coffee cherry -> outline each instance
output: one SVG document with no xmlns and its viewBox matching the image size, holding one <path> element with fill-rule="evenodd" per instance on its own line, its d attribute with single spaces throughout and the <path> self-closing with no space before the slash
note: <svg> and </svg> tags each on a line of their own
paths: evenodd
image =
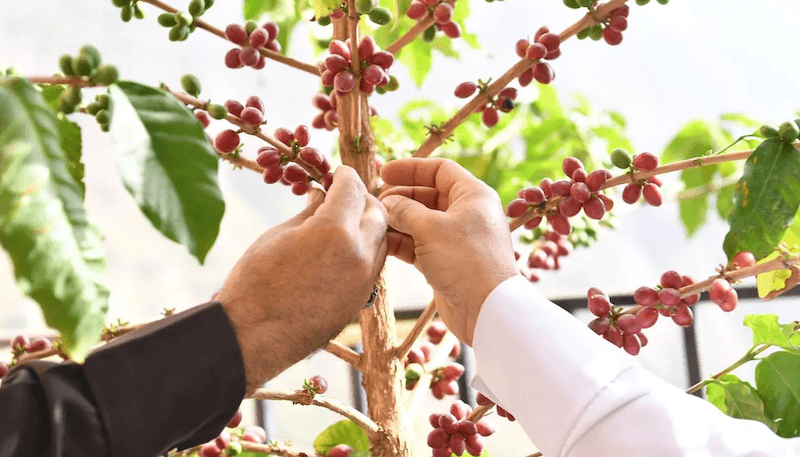
<svg viewBox="0 0 800 457">
<path fill-rule="evenodd" d="M 686 327 L 691 326 L 693 321 L 693 314 L 692 309 L 685 305 L 680 305 L 676 308 L 675 315 L 671 317 L 677 326 Z"/>
<path fill-rule="evenodd" d="M 231 442 L 225 450 L 226 455 L 231 456 L 236 456 L 240 454 L 243 450 L 242 445 L 238 442 Z"/>
<path fill-rule="evenodd" d="M 366 66 L 363 72 L 363 81 L 369 84 L 374 86 L 380 84 L 386 75 L 384 71 L 380 66 L 373 64 Z"/>
<path fill-rule="evenodd" d="M 241 441 L 256 443 L 261 445 L 264 441 L 259 435 L 253 432 L 249 431 L 245 431 L 242 435 Z"/>
<path fill-rule="evenodd" d="M 207 128 L 210 124 L 210 119 L 208 113 L 205 111 L 199 110 L 195 110 L 194 115 L 204 128 Z"/>
<path fill-rule="evenodd" d="M 546 198 L 544 193 L 541 188 L 537 187 L 529 187 L 524 190 L 523 197 L 527 202 L 533 205 L 538 205 L 544 202 Z"/>
<path fill-rule="evenodd" d="M 618 318 L 617 323 L 618 326 L 621 331 L 626 334 L 634 334 L 640 331 L 642 328 L 640 324 L 635 315 L 629 314 L 624 314 Z M 654 309 L 652 308 L 644 308 L 647 309 Z"/>
<path fill-rule="evenodd" d="M 491 128 L 495 126 L 499 121 L 499 115 L 497 110 L 488 106 L 487 108 L 483 110 L 482 117 L 482 122 L 486 127 Z"/>
<path fill-rule="evenodd" d="M 718 278 L 712 282 L 711 286 L 709 290 L 709 299 L 714 303 L 720 306 L 724 304 L 728 297 L 728 294 L 731 289 L 731 286 L 729 282 L 723 278 Z"/>
<path fill-rule="evenodd" d="M 240 117 L 244 107 L 240 102 L 233 100 L 229 100 L 224 103 L 224 108 L 231 114 L 236 117 Z"/>
<path fill-rule="evenodd" d="M 228 109 L 224 106 L 216 104 L 208 104 L 208 112 L 212 118 L 219 120 L 225 118 L 228 113 Z"/>
<path fill-rule="evenodd" d="M 374 23 L 378 25 L 385 25 L 389 24 L 393 20 L 393 16 L 390 10 L 382 6 L 378 6 L 373 9 L 368 15 L 369 19 Z"/>
<path fill-rule="evenodd" d="M 200 455 L 202 457 L 219 457 L 221 450 L 212 441 L 211 443 L 207 443 L 201 448 Z"/>
<path fill-rule="evenodd" d="M 474 435 L 466 438 L 466 449 L 469 454 L 476 457 L 482 455 L 484 449 L 484 445 L 483 441 L 479 435 Z M 508 415 L 508 420 L 513 421 L 514 420 L 513 416 Z"/>
<path fill-rule="evenodd" d="M 226 53 L 225 58 L 225 66 L 232 69 L 241 68 L 243 65 L 240 59 L 240 48 L 234 48 Z"/>
<path fill-rule="evenodd" d="M 282 179 L 283 173 L 283 168 L 279 165 L 274 166 L 265 168 L 263 175 L 263 179 L 265 183 L 272 184 L 276 183 Z"/>
<path fill-rule="evenodd" d="M 27 347 L 27 352 L 35 352 L 44 350 L 49 349 L 52 345 L 49 339 L 45 338 L 38 337 L 31 340 Z"/>
<path fill-rule="evenodd" d="M 482 394 L 482 393 L 478 392 L 476 395 L 476 403 L 479 405 L 483 406 L 492 405 L 494 404 L 489 398 Z"/>
<path fill-rule="evenodd" d="M 604 40 L 610 45 L 618 45 L 623 41 L 623 36 L 621 32 L 611 27 L 605 27 L 602 31 L 602 35 Z"/>
<path fill-rule="evenodd" d="M 274 133 L 275 138 L 282 143 L 287 146 L 291 147 L 294 140 L 294 136 L 293 132 L 285 128 L 281 127 L 276 129 Z"/>
<path fill-rule="evenodd" d="M 231 441 L 231 436 L 229 431 L 223 429 L 219 436 L 214 441 L 215 445 L 220 449 L 225 449 Z"/>
<path fill-rule="evenodd" d="M 278 165 L 281 160 L 281 154 L 274 148 L 270 146 L 259 149 L 259 153 L 256 160 L 257 164 L 263 168 L 267 168 Z"/>
<path fill-rule="evenodd" d="M 679 289 L 682 287 L 683 279 L 681 275 L 677 272 L 673 270 L 664 272 L 660 279 L 660 283 L 662 287 L 668 288 Z"/>
<path fill-rule="evenodd" d="M 588 299 L 588 308 L 590 312 L 596 316 L 601 317 L 607 316 L 611 308 L 611 304 L 607 296 L 598 294 L 597 294 Z"/>
<path fill-rule="evenodd" d="M 230 428 L 234 428 L 238 427 L 242 420 L 243 416 L 242 411 L 239 409 L 233 417 L 228 423 L 226 427 Z"/>
<path fill-rule="evenodd" d="M 394 56 L 390 53 L 386 51 L 378 51 L 373 54 L 368 60 L 368 64 L 375 64 L 379 66 L 385 70 L 387 70 L 393 65 L 394 61 Z"/>
<path fill-rule="evenodd" d="M 252 47 L 246 46 L 240 49 L 239 58 L 241 63 L 247 66 L 254 66 L 258 63 L 260 56 L 259 51 Z"/>
<path fill-rule="evenodd" d="M 791 142 L 797 139 L 800 134 L 800 129 L 796 123 L 792 121 L 788 121 L 781 124 L 778 130 L 778 134 L 780 138 L 786 141 Z"/>
<path fill-rule="evenodd" d="M 602 335 L 607 332 L 610 326 L 610 323 L 607 317 L 599 317 L 591 321 L 588 325 L 589 328 L 599 335 Z"/>
<path fill-rule="evenodd" d="M 307 172 L 301 167 L 295 163 L 291 163 L 284 168 L 283 177 L 286 181 L 290 183 L 305 182 L 308 176 Z"/>
<path fill-rule="evenodd" d="M 491 423 L 484 419 L 481 419 L 475 424 L 476 426 L 477 433 L 482 436 L 486 437 L 490 436 L 495 433 L 495 427 Z"/>
<path fill-rule="evenodd" d="M 348 71 L 341 71 L 335 75 L 334 80 L 334 87 L 341 92 L 346 93 L 353 89 L 355 85 L 355 78 L 352 72 Z"/>
<path fill-rule="evenodd" d="M 263 121 L 263 116 L 261 112 L 256 108 L 250 107 L 246 107 L 241 113 L 240 117 L 244 123 L 253 126 L 260 125 Z"/>
<path fill-rule="evenodd" d="M 456 22 L 452 21 L 441 25 L 441 29 L 449 38 L 454 39 L 460 38 L 462 33 L 460 25 Z"/>
<path fill-rule="evenodd" d="M 540 62 L 533 66 L 533 76 L 539 83 L 544 84 L 549 84 L 555 78 L 555 74 L 551 66 L 547 63 L 544 62 Z"/>
<path fill-rule="evenodd" d="M 433 449 L 441 449 L 447 446 L 449 439 L 447 432 L 442 428 L 437 428 L 430 432 L 427 438 L 427 445 Z"/>
<path fill-rule="evenodd" d="M 462 83 L 457 86 L 454 93 L 456 97 L 461 98 L 467 98 L 473 95 L 477 89 L 477 85 L 472 82 L 468 81 Z"/>
<path fill-rule="evenodd" d="M 232 152 L 239 146 L 240 142 L 239 136 L 237 132 L 229 129 L 221 132 L 216 136 L 215 141 L 215 146 L 218 151 L 224 153 L 228 153 Z"/>
<path fill-rule="evenodd" d="M 616 9 L 611 12 L 610 15 L 612 17 L 617 16 L 628 17 L 629 11 L 629 6 L 625 4 L 623 4 L 623 5 Z"/>
<path fill-rule="evenodd" d="M 657 207 L 661 205 L 663 201 L 663 195 L 660 189 L 655 183 L 649 183 L 644 186 L 643 191 L 643 195 L 646 202 L 652 206 Z"/>
<path fill-rule="evenodd" d="M 618 148 L 611 152 L 611 160 L 612 164 L 618 168 L 622 169 L 626 169 L 630 167 L 632 163 L 632 158 L 630 154 L 625 149 Z"/>
<path fill-rule="evenodd" d="M 314 389 L 316 393 L 323 394 L 327 391 L 328 384 L 326 380 L 322 376 L 317 375 L 309 379 L 309 383 L 311 384 Z"/>
<path fill-rule="evenodd" d="M 96 83 L 102 85 L 110 85 L 117 81 L 119 77 L 119 73 L 117 67 L 111 65 L 105 64 L 99 66 L 95 71 L 95 73 L 92 79 Z"/>
<path fill-rule="evenodd" d="M 577 168 L 579 169 L 574 170 L 571 176 L 571 177 L 574 182 L 578 182 L 583 183 L 585 184 L 588 176 L 585 169 L 581 168 Z"/>
<path fill-rule="evenodd" d="M 582 182 L 576 182 L 571 186 L 570 193 L 572 198 L 581 203 L 585 203 L 591 197 L 592 193 L 588 186 Z M 576 172 L 581 170 L 579 168 Z"/>
<path fill-rule="evenodd" d="M 641 329 L 648 328 L 652 327 L 656 322 L 658 318 L 659 314 L 658 310 L 653 307 L 647 307 L 640 310 L 636 315 L 637 324 Z"/>
<path fill-rule="evenodd" d="M 771 138 L 778 137 L 779 133 L 778 129 L 772 126 L 766 125 L 764 125 L 760 127 L 760 134 L 766 138 Z"/>
<path fill-rule="evenodd" d="M 756 265 L 756 260 L 754 256 L 751 252 L 747 251 L 742 251 L 737 253 L 732 260 L 732 265 L 738 268 L 744 268 L 751 267 Z"/>
<path fill-rule="evenodd" d="M 523 58 L 526 57 L 528 48 L 530 47 L 530 44 L 528 40 L 524 39 L 521 39 L 517 41 L 515 49 L 518 56 Z"/>
<path fill-rule="evenodd" d="M 559 206 L 559 213 L 563 216 L 567 218 L 572 217 L 578 214 L 582 208 L 583 204 L 571 197 L 567 197 L 567 198 L 563 200 Z"/>
<path fill-rule="evenodd" d="M 427 5 L 420 1 L 413 1 L 410 5 L 406 13 L 408 17 L 414 20 L 418 20 L 426 16 L 428 12 Z"/>
<path fill-rule="evenodd" d="M 354 452 L 353 448 L 348 445 L 344 444 L 340 444 L 331 448 L 328 453 L 328 457 L 350 457 Z"/>
<path fill-rule="evenodd" d="M 460 400 L 456 400 L 450 407 L 450 413 L 457 418 L 455 419 L 461 420 L 465 419 L 473 411 L 467 404 Z"/>
<path fill-rule="evenodd" d="M 658 294 L 658 300 L 662 305 L 670 307 L 678 305 L 680 302 L 680 293 L 678 290 L 671 288 L 666 288 L 661 290 Z"/>
<path fill-rule="evenodd" d="M 450 4 L 446 3 L 440 3 L 435 7 L 433 12 L 433 16 L 437 24 L 444 24 L 449 22 L 452 20 L 453 12 L 453 8 Z"/>
<path fill-rule="evenodd" d="M 262 47 L 266 45 L 269 40 L 269 35 L 267 31 L 262 28 L 258 28 L 251 33 L 249 37 L 250 46 L 257 49 Z"/>
<path fill-rule="evenodd" d="M 536 38 L 537 43 L 543 44 L 546 48 L 547 52 L 552 52 L 558 49 L 560 45 L 561 41 L 560 36 L 554 33 L 547 32 L 543 34 Z"/>
<path fill-rule="evenodd" d="M 518 198 L 510 202 L 507 208 L 507 216 L 514 218 L 519 217 L 523 215 L 527 212 L 528 206 L 526 200 Z"/>
<path fill-rule="evenodd" d="M 28 342 L 27 338 L 23 335 L 16 335 L 11 342 L 11 347 L 13 351 L 25 350 L 28 346 Z"/>
<path fill-rule="evenodd" d="M 588 217 L 595 220 L 601 220 L 605 214 L 606 210 L 606 206 L 604 202 L 601 198 L 596 197 L 592 196 L 588 201 L 584 203 L 583 208 L 585 214 Z"/>
<path fill-rule="evenodd" d="M 568 218 L 563 216 L 560 214 L 555 214 L 548 216 L 548 221 L 553 228 L 554 231 L 559 234 L 565 236 L 571 234 L 571 224 Z"/>
<path fill-rule="evenodd" d="M 639 341 L 636 335 L 632 334 L 625 334 L 622 336 L 623 344 L 623 349 L 629 354 L 635 356 L 640 352 L 641 346 Z"/>
<path fill-rule="evenodd" d="M 734 310 L 738 304 L 738 293 L 735 289 L 731 288 L 728 292 L 723 302 L 719 305 L 722 310 L 726 312 L 730 312 Z"/>
<path fill-rule="evenodd" d="M 608 179 L 606 174 L 606 170 L 598 169 L 600 170 L 595 170 L 590 173 L 589 174 L 586 179 L 586 184 L 592 192 L 598 192 Z"/>
<path fill-rule="evenodd" d="M 231 24 L 226 27 L 225 34 L 228 40 L 238 45 L 243 45 L 247 39 L 247 33 L 245 29 L 242 25 L 238 24 Z"/>
<path fill-rule="evenodd" d="M 633 204 L 637 202 L 641 196 L 642 190 L 642 186 L 637 183 L 628 183 L 623 190 L 622 197 L 624 202 L 629 204 Z"/>
<path fill-rule="evenodd" d="M 1 379 L 8 374 L 10 370 L 9 366 L 6 362 L 0 361 L 0 379 Z"/>
<path fill-rule="evenodd" d="M 645 152 L 646 153 L 641 153 L 635 156 L 633 160 L 633 166 L 637 169 L 641 171 L 650 171 L 654 169 L 658 166 L 658 158 L 652 154 Z"/>
<path fill-rule="evenodd" d="M 634 301 L 638 304 L 642 306 L 652 306 L 658 303 L 658 293 L 656 290 L 649 287 L 644 286 L 637 289 L 634 294 Z"/>
<path fill-rule="evenodd" d="M 574 157 L 568 157 L 562 160 L 562 170 L 566 176 L 571 178 L 576 169 L 584 168 L 582 162 L 578 159 Z"/>
</svg>

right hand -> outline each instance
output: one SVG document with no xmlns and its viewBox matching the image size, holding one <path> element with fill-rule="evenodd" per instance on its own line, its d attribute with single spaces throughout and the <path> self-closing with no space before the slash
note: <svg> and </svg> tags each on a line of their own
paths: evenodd
<svg viewBox="0 0 800 457">
<path fill-rule="evenodd" d="M 434 289 L 434 299 L 440 315 L 447 326 L 459 339 L 471 346 L 476 323 L 481 307 L 488 296 L 500 283 L 518 274 L 507 220 L 497 193 L 458 164 L 450 160 L 413 158 L 388 162 L 382 167 L 381 177 L 390 187 L 379 197 L 388 211 L 389 225 L 400 233 L 388 232 L 389 253 L 416 266 Z"/>
</svg>

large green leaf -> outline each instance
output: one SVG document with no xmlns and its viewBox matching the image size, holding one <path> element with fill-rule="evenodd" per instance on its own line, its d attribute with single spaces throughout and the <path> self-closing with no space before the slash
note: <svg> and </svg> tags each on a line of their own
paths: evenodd
<svg viewBox="0 0 800 457">
<path fill-rule="evenodd" d="M 737 184 L 735 195 L 735 207 L 729 220 L 731 228 L 724 241 L 723 248 L 729 259 L 741 251 L 751 251 L 757 259 L 766 256 L 778 245 L 792 221 L 800 206 L 800 153 L 791 145 L 776 138 L 764 141 L 746 161 L 744 174 Z"/>
<path fill-rule="evenodd" d="M 85 185 L 84 181 L 85 169 L 84 165 L 81 161 L 82 151 L 82 143 L 81 130 L 77 123 L 69 121 L 63 114 L 59 114 L 59 128 L 61 140 L 61 146 L 65 153 L 70 173 L 80 189 L 82 199 L 85 199 Z"/>
<path fill-rule="evenodd" d="M 350 446 L 355 452 L 353 457 L 369 457 L 369 440 L 364 430 L 354 422 L 349 420 L 342 420 L 332 425 L 319 434 L 314 441 L 314 447 L 318 454 L 323 455 L 327 455 L 329 450 L 333 447 L 339 444 L 345 444 Z"/>
<path fill-rule="evenodd" d="M 756 315 L 752 314 L 744 317 L 744 325 L 751 328 L 753 335 L 753 345 L 768 344 L 791 350 L 795 350 L 800 348 L 800 333 L 795 331 L 793 324 L 779 324 L 777 315 L 771 314 Z"/>
<path fill-rule="evenodd" d="M 727 415 L 733 418 L 755 420 L 765 424 L 775 431 L 777 427 L 774 421 L 767 417 L 765 413 L 765 405 L 758 393 L 750 384 L 742 381 L 734 375 L 729 374 L 721 377 L 707 386 L 707 399 Z"/>
<path fill-rule="evenodd" d="M 216 239 L 224 210 L 224 204 L 217 179 L 218 159 L 201 125 L 183 104 L 165 92 L 132 82 L 119 82 L 109 87 L 111 120 L 110 132 L 115 142 L 115 152 L 121 177 L 126 188 L 134 198 L 142 211 L 155 227 L 168 238 L 184 245 L 202 263 Z"/>
<path fill-rule="evenodd" d="M 774 420 L 780 419 L 777 432 L 780 436 L 787 437 L 800 436 L 800 355 L 783 351 L 772 354 L 765 358 L 757 365 L 755 375 L 757 388 L 764 401 L 767 415 Z"/>
<path fill-rule="evenodd" d="M 22 78 L 0 79 L 0 161 L 0 242 L 10 255 L 20 289 L 39 303 L 48 325 L 60 331 L 64 348 L 73 359 L 80 362 L 98 340 L 107 310 L 108 290 L 104 283 L 106 262 L 99 232 L 88 223 L 83 203 L 83 191 L 71 172 L 70 156 L 76 152 L 65 153 L 62 144 L 70 148 L 80 147 L 71 139 L 62 139 L 59 121 L 38 90 Z"/>
</svg>

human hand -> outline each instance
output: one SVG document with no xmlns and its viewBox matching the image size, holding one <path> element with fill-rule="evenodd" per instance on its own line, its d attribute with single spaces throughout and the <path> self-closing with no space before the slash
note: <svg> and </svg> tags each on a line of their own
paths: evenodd
<svg viewBox="0 0 800 457">
<path fill-rule="evenodd" d="M 382 180 L 392 187 L 381 194 L 380 199 L 388 211 L 389 225 L 401 233 L 388 232 L 389 253 L 407 262 L 415 264 L 433 288 L 438 311 L 448 328 L 461 340 L 471 345 L 480 308 L 492 290 L 505 280 L 518 274 L 508 224 L 497 193 L 462 167 L 450 160 L 413 158 L 388 162 L 381 169 Z"/>
<path fill-rule="evenodd" d="M 318 189 L 311 190 L 308 206 L 292 219 L 267 231 L 252 244 L 237 263 L 214 300 L 222 303 L 235 329 L 243 355 L 248 393 L 317 349 L 353 320 L 369 298 L 387 255 L 387 216 L 383 205 L 369 193 L 356 172 L 351 168 L 342 166 L 337 169 L 327 195 Z"/>
</svg>

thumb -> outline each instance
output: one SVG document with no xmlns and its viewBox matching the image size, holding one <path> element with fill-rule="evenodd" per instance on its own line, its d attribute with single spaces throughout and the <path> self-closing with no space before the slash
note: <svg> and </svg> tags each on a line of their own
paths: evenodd
<svg viewBox="0 0 800 457">
<path fill-rule="evenodd" d="M 424 228 L 434 216 L 434 212 L 418 201 L 399 195 L 390 195 L 385 197 L 381 200 L 387 211 L 389 225 L 398 231 L 415 237 L 416 234 L 424 233 Z"/>
<path fill-rule="evenodd" d="M 294 226 L 301 224 L 307 219 L 314 215 L 316 210 L 325 200 L 325 193 L 320 189 L 315 187 L 310 190 L 308 194 L 307 205 L 304 209 L 290 220 L 289 223 Z"/>
</svg>

